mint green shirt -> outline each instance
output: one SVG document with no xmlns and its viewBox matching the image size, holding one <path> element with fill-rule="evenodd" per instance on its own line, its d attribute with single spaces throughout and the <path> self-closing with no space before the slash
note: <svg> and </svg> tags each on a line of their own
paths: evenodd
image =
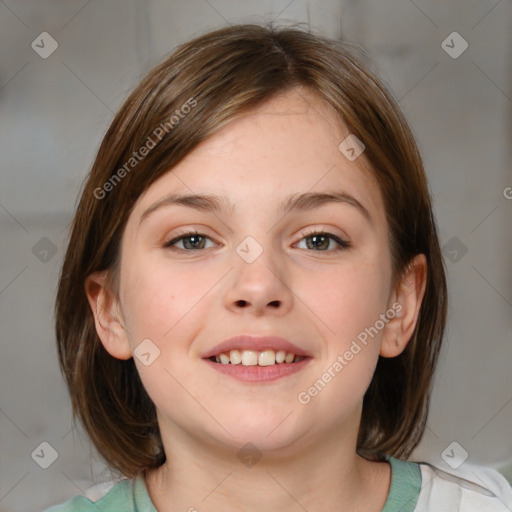
<svg viewBox="0 0 512 512">
<path fill-rule="evenodd" d="M 46 512 L 158 512 L 152 502 L 143 478 L 139 476 L 132 480 L 124 479 L 117 483 L 101 498 L 94 502 L 83 496 L 77 496 L 62 504 L 48 509 Z M 421 473 L 417 463 L 403 461 L 390 457 L 386 457 L 392 467 L 392 476 L 389 494 L 382 512 L 414 512 L 421 487 Z"/>
<path fill-rule="evenodd" d="M 416 508 L 416 506 L 421 489 L 421 485 L 422 481 L 420 467 L 418 463 L 404 461 L 391 457 L 386 457 L 392 468 L 392 476 L 389 494 L 382 512 L 413 512 Z"/>
</svg>

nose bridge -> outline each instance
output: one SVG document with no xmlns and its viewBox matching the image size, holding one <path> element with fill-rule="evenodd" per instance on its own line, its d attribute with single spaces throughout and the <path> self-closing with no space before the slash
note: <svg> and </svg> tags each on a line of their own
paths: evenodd
<svg viewBox="0 0 512 512">
<path fill-rule="evenodd" d="M 277 265 L 280 258 L 279 249 L 280 245 L 276 238 L 276 231 L 272 225 L 273 220 L 269 208 L 265 208 L 263 196 L 255 192 L 251 198 L 247 197 L 242 201 L 236 226 L 236 234 L 242 237 L 239 243 L 235 246 L 234 262 L 235 266 L 240 258 L 245 265 L 252 265 L 257 261 L 260 265 L 264 263 L 270 267 Z M 259 203 L 260 207 L 256 208 Z"/>
<path fill-rule="evenodd" d="M 232 257 L 232 263 L 234 270 L 228 291 L 226 296 L 227 306 L 231 308 L 248 307 L 260 312 L 268 306 L 285 310 L 291 307 L 291 295 L 286 283 L 284 255 L 271 243 L 271 233 L 261 234 L 254 236 L 248 234 L 236 247 Z"/>
<path fill-rule="evenodd" d="M 259 234 L 257 238 L 251 235 L 244 238 L 238 245 L 233 256 L 233 262 L 237 274 L 242 277 L 247 281 L 258 282 L 262 285 L 269 285 L 271 281 L 279 277 L 282 257 L 279 253 L 279 250 L 274 247 L 271 241 L 270 236 Z"/>
</svg>

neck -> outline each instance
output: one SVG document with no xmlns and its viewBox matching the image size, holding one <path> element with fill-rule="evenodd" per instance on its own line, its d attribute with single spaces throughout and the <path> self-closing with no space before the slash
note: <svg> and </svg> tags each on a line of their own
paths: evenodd
<svg viewBox="0 0 512 512">
<path fill-rule="evenodd" d="M 254 449 L 222 449 L 190 439 L 181 431 L 182 436 L 174 434 L 171 446 L 164 445 L 168 460 L 164 465 L 148 474 L 146 481 L 151 498 L 159 512 L 179 510 L 204 512 L 222 510 L 226 512 L 279 510 L 284 512 L 301 510 L 330 511 L 382 511 L 389 490 L 391 473 L 389 464 L 369 462 L 355 453 L 355 440 L 342 439 L 330 437 L 331 441 L 298 450 L 291 447 L 261 453 Z"/>
</svg>

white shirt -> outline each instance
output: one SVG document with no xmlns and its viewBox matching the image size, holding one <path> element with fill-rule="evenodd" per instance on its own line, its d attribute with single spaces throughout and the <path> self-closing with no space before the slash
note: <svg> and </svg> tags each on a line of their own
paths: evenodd
<svg viewBox="0 0 512 512">
<path fill-rule="evenodd" d="M 466 462 L 456 470 L 442 469 L 429 463 L 421 462 L 420 467 L 422 480 L 420 493 L 416 507 L 414 512 L 512 512 L 512 489 L 504 476 L 494 469 L 472 464 Z"/>
</svg>

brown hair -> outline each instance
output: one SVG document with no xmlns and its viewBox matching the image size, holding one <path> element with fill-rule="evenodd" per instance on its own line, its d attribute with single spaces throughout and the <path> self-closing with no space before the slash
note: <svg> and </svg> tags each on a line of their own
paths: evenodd
<svg viewBox="0 0 512 512">
<path fill-rule="evenodd" d="M 107 270 L 114 292 L 118 291 L 117 273 L 121 236 L 135 201 L 150 185 L 223 126 L 277 95 L 302 85 L 329 102 L 352 133 L 365 143 L 365 155 L 379 184 L 385 203 L 395 283 L 415 254 L 427 255 L 427 285 L 416 328 L 404 352 L 395 358 L 380 358 L 372 381 L 365 395 L 357 451 L 368 458 L 379 459 L 385 454 L 406 459 L 422 437 L 426 424 L 432 380 L 445 326 L 447 294 L 444 269 L 423 164 L 412 133 L 393 97 L 354 53 L 353 46 L 299 29 L 254 25 L 235 25 L 208 33 L 182 45 L 144 78 L 120 108 L 105 136 L 84 187 L 72 226 L 56 297 L 56 331 L 60 364 L 71 394 L 74 416 L 79 417 L 97 449 L 110 465 L 129 477 L 166 461 L 154 407 L 139 378 L 133 359 L 119 360 L 109 355 L 100 342 L 84 289 L 85 277 L 96 271 Z M 135 157 L 143 146 L 151 147 L 143 158 Z"/>
</svg>

